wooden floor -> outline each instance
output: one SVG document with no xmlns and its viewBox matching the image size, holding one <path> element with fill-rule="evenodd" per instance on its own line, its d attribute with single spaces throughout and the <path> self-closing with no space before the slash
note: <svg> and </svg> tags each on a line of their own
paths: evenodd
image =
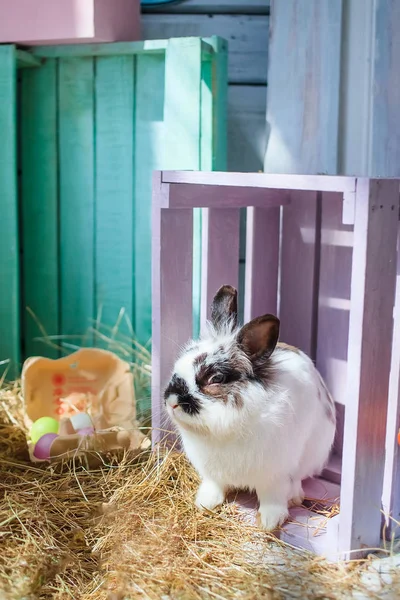
<svg viewBox="0 0 400 600">
<path fill-rule="evenodd" d="M 332 552 L 331 529 L 336 529 L 336 517 L 329 518 L 311 510 L 305 506 L 291 508 L 289 512 L 290 516 L 286 524 L 276 534 L 281 540 L 298 547 L 335 559 L 334 553 Z M 305 504 L 317 504 L 317 500 L 328 508 L 338 503 L 340 495 L 340 485 L 328 481 L 320 478 L 306 480 L 303 485 L 306 497 Z M 257 497 L 253 494 L 242 492 L 231 497 L 228 501 L 237 503 L 240 511 L 251 524 L 255 524 L 258 508 Z"/>
</svg>

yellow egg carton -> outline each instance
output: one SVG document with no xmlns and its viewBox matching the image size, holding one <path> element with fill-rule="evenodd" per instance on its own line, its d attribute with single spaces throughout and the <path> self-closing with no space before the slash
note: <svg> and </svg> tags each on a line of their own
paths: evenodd
<svg viewBox="0 0 400 600">
<path fill-rule="evenodd" d="M 133 377 L 128 364 L 110 351 L 94 348 L 84 348 L 68 356 L 56 360 L 40 357 L 31 357 L 25 361 L 22 373 L 22 391 L 25 405 L 26 423 L 29 429 L 41 417 L 50 417 L 59 421 L 59 430 L 50 447 L 48 459 L 38 458 L 34 455 L 35 442 L 28 440 L 29 455 L 33 462 L 58 461 L 90 453 L 106 453 L 122 449 L 139 451 L 150 447 L 150 442 L 139 429 L 136 413 L 136 402 L 133 383 Z M 84 413 L 89 414 L 94 432 L 90 435 L 83 435 L 74 428 L 76 416 Z"/>
</svg>

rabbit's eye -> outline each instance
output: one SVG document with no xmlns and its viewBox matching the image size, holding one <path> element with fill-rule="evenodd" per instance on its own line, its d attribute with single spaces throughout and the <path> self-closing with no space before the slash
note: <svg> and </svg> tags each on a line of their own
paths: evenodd
<svg viewBox="0 0 400 600">
<path fill-rule="evenodd" d="M 209 384 L 221 384 L 225 382 L 225 376 L 221 373 L 215 373 L 209 380 Z"/>
</svg>

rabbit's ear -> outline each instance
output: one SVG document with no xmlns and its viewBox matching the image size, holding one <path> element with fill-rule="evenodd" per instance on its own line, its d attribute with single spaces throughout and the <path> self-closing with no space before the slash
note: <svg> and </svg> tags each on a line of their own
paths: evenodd
<svg viewBox="0 0 400 600">
<path fill-rule="evenodd" d="M 211 313 L 211 321 L 216 331 L 220 331 L 229 326 L 231 330 L 237 326 L 238 309 L 237 308 L 237 290 L 229 285 L 223 285 L 218 291 L 213 299 Z"/>
<path fill-rule="evenodd" d="M 269 314 L 257 318 L 246 324 L 240 331 L 237 338 L 238 344 L 251 360 L 255 360 L 261 357 L 267 358 L 271 355 L 275 348 L 279 338 L 280 321 L 277 317 Z"/>
</svg>

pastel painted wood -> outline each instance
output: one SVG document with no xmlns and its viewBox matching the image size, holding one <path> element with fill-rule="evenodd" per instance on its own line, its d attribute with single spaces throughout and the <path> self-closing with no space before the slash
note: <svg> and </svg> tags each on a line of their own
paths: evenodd
<svg viewBox="0 0 400 600">
<path fill-rule="evenodd" d="M 400 4 L 394 1 L 387 3 L 378 3 L 376 7 L 375 20 L 375 43 L 377 47 L 374 64 L 372 133 L 371 154 L 371 167 L 373 175 L 379 175 L 383 173 L 387 176 L 399 176 L 400 151 L 398 114 L 396 108 L 400 102 L 400 74 L 394 66 L 400 51 Z"/>
<path fill-rule="evenodd" d="M 342 224 L 341 211 L 343 200 L 341 194 L 329 195 L 328 199 L 324 193 L 322 198 L 321 245 L 318 307 L 318 331 L 316 363 L 337 403 L 344 405 L 346 396 L 348 339 L 350 308 L 351 280 L 351 269 L 354 237 L 353 226 Z"/>
<path fill-rule="evenodd" d="M 265 117 L 267 93 L 265 86 L 230 85 L 228 93 L 228 170 L 234 172 L 257 172 L 263 170 L 264 156 L 267 139 L 267 133 L 265 125 Z"/>
<path fill-rule="evenodd" d="M 240 84 L 266 84 L 267 75 L 269 17 L 253 15 L 230 15 L 226 14 L 213 16 L 201 15 L 182 14 L 178 17 L 173 14 L 147 14 L 142 16 L 142 25 L 143 37 L 147 40 L 191 36 L 212 36 L 216 35 L 226 40 L 229 45 L 229 62 L 228 75 L 229 83 Z"/>
<path fill-rule="evenodd" d="M 17 176 L 16 117 L 16 52 L 14 46 L 1 46 L 0 51 L 0 130 L 2 137 L 0 148 L 0 210 L 1 214 L 0 237 L 0 375 L 7 371 L 10 378 L 15 376 L 19 367 L 20 355 L 19 280 L 19 247 L 18 224 Z"/>
<path fill-rule="evenodd" d="M 141 7 L 144 13 L 150 12 L 165 13 L 194 14 L 217 14 L 221 13 L 238 14 L 269 14 L 270 4 L 270 0 L 219 0 L 215 1 L 211 0 L 182 0 L 184 1 L 161 4 L 157 4 L 157 2 L 146 4 Z"/>
<path fill-rule="evenodd" d="M 21 321 L 20 305 L 21 301 L 20 286 L 21 271 L 19 226 L 20 220 L 20 209 L 18 195 L 18 133 L 17 124 L 18 102 L 17 69 L 29 71 L 38 67 L 38 62 L 29 54 L 10 45 L 2 45 L 0 49 L 0 132 L 2 136 L 2 144 L 0 148 L 0 208 L 2 216 L 0 228 L 0 339 L 0 377 L 5 376 L 11 380 L 19 375 L 21 356 L 21 331 L 23 327 Z"/>
<path fill-rule="evenodd" d="M 152 222 L 152 288 L 153 292 L 152 317 L 152 366 L 154 373 L 152 379 L 152 389 L 153 407 L 162 403 L 162 394 L 173 366 L 174 358 L 180 347 L 192 337 L 192 289 L 193 211 L 162 210 L 163 201 L 168 194 L 168 190 L 163 190 L 160 181 L 160 173 L 155 172 L 153 179 Z M 157 410 L 152 412 L 152 424 L 154 439 L 158 442 L 168 436 L 171 426 L 165 418 L 164 412 Z"/>
<path fill-rule="evenodd" d="M 239 246 L 239 234 L 240 212 L 238 208 L 224 209 L 226 210 L 209 208 L 203 211 L 202 232 L 202 264 L 201 305 L 201 328 L 203 329 L 211 313 L 211 303 L 217 289 L 227 283 L 237 288 L 238 284 Z"/>
<path fill-rule="evenodd" d="M 297 334 L 299 345 L 313 355 L 329 375 L 327 363 L 333 349 L 346 355 L 351 378 L 346 371 L 334 371 L 342 379 L 336 388 L 340 397 L 338 405 L 339 431 L 335 451 L 320 480 L 325 487 L 340 492 L 340 515 L 325 523 L 323 532 L 314 540 L 310 527 L 313 522 L 313 512 L 299 508 L 295 515 L 299 524 L 285 526 L 283 536 L 285 540 L 336 559 L 363 555 L 381 543 L 381 503 L 385 465 L 385 444 L 394 445 L 394 426 L 386 432 L 389 397 L 389 379 L 392 349 L 393 313 L 396 274 L 399 197 L 399 180 L 374 180 L 324 176 L 189 172 L 158 172 L 154 185 L 154 205 L 162 215 L 170 213 L 177 231 L 181 220 L 186 237 L 188 219 L 193 207 L 207 206 L 208 222 L 205 231 L 222 230 L 222 213 L 232 215 L 242 207 L 248 207 L 246 258 L 248 262 L 245 292 L 245 310 L 246 320 L 270 307 L 274 312 L 277 307 L 278 267 L 280 272 L 280 316 L 283 322 L 292 319 L 281 338 L 290 342 Z M 328 277 L 344 264 L 352 269 L 350 304 L 346 304 L 349 315 L 348 347 L 343 347 L 344 320 L 331 336 L 336 320 L 334 314 L 324 312 L 325 308 L 335 307 L 337 286 Z M 173 360 L 174 344 L 171 340 L 161 352 L 161 340 L 154 349 L 155 385 L 152 395 L 153 418 L 157 424 L 163 423 L 162 378 L 167 376 Z M 232 227 L 225 221 L 228 232 L 215 239 L 215 264 L 202 273 L 206 290 L 230 271 L 238 247 L 234 244 L 232 254 L 224 255 L 223 240 L 231 239 Z M 158 321 L 161 282 L 169 280 L 169 257 L 153 256 L 153 285 L 154 327 L 160 341 L 164 330 Z M 344 199 L 349 194 L 355 194 L 354 241 L 352 225 L 343 226 L 339 217 Z M 393 503 L 392 491 L 397 469 L 397 453 L 392 451 L 385 489 L 388 504 Z M 395 421 L 398 410 L 398 377 L 390 379 L 391 413 Z M 292 218 L 282 229 L 282 249 L 279 253 L 279 203 Z M 164 300 L 167 307 L 177 297 L 177 290 L 172 290 Z M 265 257 L 270 250 L 271 262 L 263 265 L 256 252 Z M 343 414 L 341 402 L 345 403 L 344 430 L 341 425 Z M 153 442 L 157 443 L 162 438 L 155 432 Z M 345 301 L 349 291 L 346 286 L 342 291 Z M 169 322 L 163 327 L 170 332 L 173 325 Z M 184 320 L 186 330 L 190 329 L 187 315 Z M 346 248 L 346 259 L 341 254 L 340 248 Z M 348 242 L 349 235 L 354 245 L 353 252 Z M 174 256 L 175 248 L 168 251 Z"/>
<path fill-rule="evenodd" d="M 369 177 L 396 177 L 400 175 L 399 163 L 400 147 L 399 137 L 400 128 L 396 110 L 400 97 L 400 77 L 395 65 L 400 47 L 400 7 L 398 2 L 392 1 L 376 3 L 370 0 L 354 0 L 343 3 L 343 21 L 346 25 L 341 39 L 343 63 L 347 67 L 342 70 L 340 83 L 341 101 L 341 117 L 339 125 L 339 173 L 355 173 Z"/>
<path fill-rule="evenodd" d="M 57 351 L 33 340 L 45 332 L 51 336 L 73 336 L 64 342 L 71 344 L 99 343 L 99 337 L 87 331 L 93 327 L 109 337 L 135 335 L 140 344 L 148 344 L 151 335 L 151 179 L 153 170 L 164 168 L 203 169 L 226 169 L 226 121 L 227 63 L 225 42 L 216 38 L 186 38 L 158 41 L 109 44 L 36 47 L 29 56 L 38 66 L 22 77 L 22 153 L 23 167 L 21 196 L 23 237 L 29 252 L 25 255 L 23 276 L 24 304 L 35 314 L 36 320 L 28 314 L 24 320 L 24 341 L 29 352 L 57 355 Z M 199 322 L 201 254 L 197 252 L 193 283 L 195 290 L 194 308 Z M 200 211 L 196 211 L 196 243 L 201 239 Z"/>
<path fill-rule="evenodd" d="M 185 208 L 214 207 L 218 202 L 219 208 L 242 208 L 248 206 L 267 206 L 274 207 L 290 203 L 288 197 L 282 198 L 282 194 L 273 189 L 265 191 L 262 196 L 258 190 L 250 187 L 244 187 L 240 189 L 234 186 L 204 185 L 200 185 L 194 188 L 189 184 L 182 183 L 180 184 L 170 184 L 169 208 Z M 247 193 L 246 200 L 243 200 L 244 191 Z M 221 191 L 225 193 L 222 196 Z"/>
<path fill-rule="evenodd" d="M 49 335 L 59 331 L 60 320 L 59 309 L 59 300 L 58 189 L 57 162 L 58 151 L 57 142 L 57 114 L 58 92 L 56 83 L 57 79 L 57 65 L 55 59 L 50 59 L 37 70 L 27 70 L 22 77 L 21 105 L 22 135 L 21 151 L 22 171 L 21 180 L 22 208 L 21 221 L 24 252 L 23 259 L 22 317 L 26 356 L 40 355 L 44 352 L 51 358 L 57 358 L 60 353 L 56 347 L 45 347 L 44 343 L 36 340 L 46 331 Z"/>
<path fill-rule="evenodd" d="M 352 267 L 351 298 L 348 357 L 348 368 L 351 375 L 347 381 L 346 415 L 344 435 L 341 506 L 342 512 L 339 534 L 339 548 L 344 551 L 350 548 L 377 547 L 380 541 L 381 506 L 385 452 L 385 442 L 393 325 L 393 311 L 397 257 L 397 242 L 399 203 L 399 180 L 376 180 L 358 179 L 354 233 L 354 245 Z"/>
<path fill-rule="evenodd" d="M 158 54 L 162 55 L 168 47 L 169 43 L 169 39 L 148 40 L 137 42 L 119 42 L 111 44 L 83 44 L 61 45 L 40 46 L 32 48 L 32 54 L 33 58 L 59 58 L 61 54 L 65 58 L 76 58 L 123 55 Z M 204 55 L 211 55 L 212 51 L 211 40 L 207 39 L 202 41 L 202 47 Z"/>
<path fill-rule="evenodd" d="M 309 0 L 304 3 L 293 0 L 282 2 L 275 0 L 271 12 L 271 32 L 269 53 L 267 123 L 270 133 L 265 159 L 265 170 L 269 172 L 302 173 L 313 174 L 317 173 L 336 174 L 338 162 L 339 96 L 342 12 L 342 0 Z"/>
<path fill-rule="evenodd" d="M 163 179 L 163 183 L 191 184 L 207 186 L 229 186 L 233 188 L 239 187 L 258 188 L 264 188 L 264 196 L 267 194 L 267 190 L 279 190 L 343 192 L 344 196 L 348 193 L 354 193 L 356 188 L 356 177 L 312 175 L 307 176 L 294 174 L 268 173 L 236 173 L 232 174 L 223 172 L 204 173 L 200 171 L 195 172 L 175 171 L 163 171 L 162 175 Z M 237 205 L 247 206 L 242 199 Z M 193 197 L 197 192 L 193 191 Z"/>
<path fill-rule="evenodd" d="M 274 208 L 268 209 L 251 207 L 247 209 L 246 252 L 245 275 L 245 290 L 244 321 L 247 322 L 266 313 L 278 315 L 278 292 L 279 258 L 280 216 L 280 208 Z"/>
<path fill-rule="evenodd" d="M 60 257 L 60 327 L 63 335 L 83 336 L 91 324 L 90 320 L 93 316 L 94 302 L 94 209 L 95 205 L 94 192 L 94 94 L 94 64 L 91 58 L 69 58 L 60 60 L 59 65 L 58 91 L 59 99 L 59 177 L 60 233 L 59 247 Z M 83 341 L 83 345 L 93 343 L 90 333 Z"/>
<path fill-rule="evenodd" d="M 18 43 L 28 45 L 63 43 L 74 43 L 86 41 L 103 42 L 110 42 L 120 40 L 136 40 L 140 38 L 140 0 L 73 0 L 16 0 L 11 3 L 7 0 L 0 0 L 0 42 Z"/>
<path fill-rule="evenodd" d="M 132 228 L 134 206 L 132 200 L 134 152 L 134 132 L 135 82 L 134 60 L 132 56 L 98 58 L 96 66 L 96 91 L 95 129 L 97 138 L 95 167 L 96 191 L 94 235 L 95 245 L 95 300 L 96 320 L 110 324 L 119 322 L 118 331 L 124 335 L 131 335 L 130 328 L 121 313 L 125 310 L 127 317 L 132 318 L 134 299 L 133 280 L 132 276 L 134 255 Z"/>
<path fill-rule="evenodd" d="M 386 435 L 386 455 L 382 501 L 386 527 L 386 536 L 390 538 L 399 536 L 400 510 L 400 449 L 398 441 L 398 434 L 400 425 L 400 225 L 399 223 L 397 251 L 397 270 L 394 314 L 392 350 L 392 359 L 389 386 L 389 394 L 387 428 Z"/>
<path fill-rule="evenodd" d="M 317 314 L 320 241 L 319 237 L 320 229 L 320 194 L 316 192 L 292 192 L 290 196 L 291 202 L 289 206 L 283 208 L 280 277 L 280 293 L 279 314 L 281 321 L 281 338 L 286 342 L 299 348 L 315 359 L 316 354 Z"/>
<path fill-rule="evenodd" d="M 130 224 L 133 234 L 133 250 L 132 293 L 133 311 L 131 316 L 133 329 L 136 337 L 143 343 L 147 343 L 151 335 L 151 309 L 149 299 L 151 295 L 151 283 L 149 275 L 151 271 L 151 237 L 148 233 L 151 229 L 151 209 L 150 202 L 143 202 L 141 198 L 151 199 L 151 181 L 153 168 L 159 168 L 165 159 L 165 133 L 164 110 L 166 88 L 165 71 L 165 56 L 157 54 L 136 56 L 136 91 L 134 112 L 134 157 L 133 220 Z M 160 88 L 160 94 L 154 94 L 154 89 Z"/>
</svg>

